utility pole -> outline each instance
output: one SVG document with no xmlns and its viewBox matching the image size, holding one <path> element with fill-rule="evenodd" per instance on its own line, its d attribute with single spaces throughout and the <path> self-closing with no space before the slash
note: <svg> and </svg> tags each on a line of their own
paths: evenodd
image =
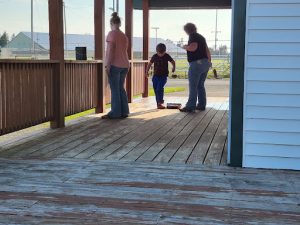
<svg viewBox="0 0 300 225">
<path fill-rule="evenodd" d="M 158 31 L 160 28 L 158 27 L 152 27 L 151 29 L 155 30 L 156 34 L 156 47 L 158 43 L 157 40 L 158 42 L 158 35 L 157 37 Z"/>
<path fill-rule="evenodd" d="M 119 0 L 116 0 L 116 10 L 119 14 Z"/>
<path fill-rule="evenodd" d="M 217 50 L 217 41 L 218 27 L 218 11 L 216 8 L 216 15 L 215 30 L 215 50 Z"/>
<path fill-rule="evenodd" d="M 180 41 L 177 42 L 176 50 L 177 52 L 176 59 L 178 59 L 179 53 L 179 51 Z"/>
<path fill-rule="evenodd" d="M 113 12 L 118 12 L 119 14 L 119 0 L 113 0 L 113 7 L 108 8 Z"/>
<path fill-rule="evenodd" d="M 34 29 L 33 25 L 34 27 L 33 20 L 33 0 L 31 0 L 31 35 L 32 45 L 31 54 L 32 52 L 34 56 L 35 55 L 35 51 L 34 36 Z"/>
<path fill-rule="evenodd" d="M 65 38 L 65 44 L 66 58 L 68 57 L 68 51 L 67 36 L 67 23 L 66 16 L 66 12 L 65 7 L 66 9 L 65 3 L 63 0 L 63 7 L 64 21 Z"/>
<path fill-rule="evenodd" d="M 218 31 L 218 9 L 216 9 L 216 15 L 215 28 L 215 32 L 214 30 L 215 36 L 215 51 L 217 51 L 217 47 L 218 37 L 218 33 L 221 33 L 221 31 Z"/>
</svg>

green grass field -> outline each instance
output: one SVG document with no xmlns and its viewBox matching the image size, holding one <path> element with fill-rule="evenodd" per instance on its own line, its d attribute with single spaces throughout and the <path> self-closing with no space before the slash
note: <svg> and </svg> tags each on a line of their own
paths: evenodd
<svg viewBox="0 0 300 225">
<path fill-rule="evenodd" d="M 226 59 L 214 59 L 212 60 L 213 68 L 217 70 L 218 74 L 221 78 L 229 78 L 230 76 L 230 61 Z M 183 79 L 187 78 L 188 70 L 189 65 L 186 59 L 180 59 L 176 60 L 176 70 L 175 74 L 176 74 L 178 78 L 183 78 Z M 208 74 L 208 78 L 212 78 L 213 77 L 213 73 L 211 69 Z"/>
</svg>

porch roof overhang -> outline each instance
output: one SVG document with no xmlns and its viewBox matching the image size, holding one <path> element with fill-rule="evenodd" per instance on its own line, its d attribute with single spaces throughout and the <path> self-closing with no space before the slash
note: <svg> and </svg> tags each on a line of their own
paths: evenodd
<svg viewBox="0 0 300 225">
<path fill-rule="evenodd" d="M 149 8 L 153 10 L 165 10 L 184 9 L 230 9 L 232 0 L 149 0 Z M 137 9 L 142 9 L 142 4 L 143 0 L 134 0 L 134 8 Z"/>
</svg>

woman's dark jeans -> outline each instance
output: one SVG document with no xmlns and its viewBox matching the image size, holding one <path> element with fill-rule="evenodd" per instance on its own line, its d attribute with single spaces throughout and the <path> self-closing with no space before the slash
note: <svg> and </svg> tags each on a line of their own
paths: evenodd
<svg viewBox="0 0 300 225">
<path fill-rule="evenodd" d="M 129 115 L 128 97 L 124 87 L 125 79 L 128 72 L 128 68 L 120 68 L 113 66 L 111 66 L 110 71 L 108 78 L 111 90 L 111 111 L 107 114 L 112 118 L 116 118 L 125 117 Z"/>
<path fill-rule="evenodd" d="M 197 105 L 198 108 L 205 110 L 207 101 L 206 98 L 206 92 L 204 84 L 207 77 L 208 71 L 211 64 L 207 59 L 201 59 L 203 60 L 198 60 L 190 63 L 189 72 L 188 71 L 189 85 L 189 98 L 186 107 L 189 110 L 195 110 Z M 197 103 L 197 98 L 198 100 L 198 106 Z"/>
</svg>

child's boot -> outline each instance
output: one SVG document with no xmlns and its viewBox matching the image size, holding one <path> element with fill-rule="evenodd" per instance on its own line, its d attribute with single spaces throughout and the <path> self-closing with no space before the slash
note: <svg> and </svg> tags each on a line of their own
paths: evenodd
<svg viewBox="0 0 300 225">
<path fill-rule="evenodd" d="M 166 107 L 162 104 L 158 104 L 157 107 L 157 109 L 165 109 Z"/>
</svg>

